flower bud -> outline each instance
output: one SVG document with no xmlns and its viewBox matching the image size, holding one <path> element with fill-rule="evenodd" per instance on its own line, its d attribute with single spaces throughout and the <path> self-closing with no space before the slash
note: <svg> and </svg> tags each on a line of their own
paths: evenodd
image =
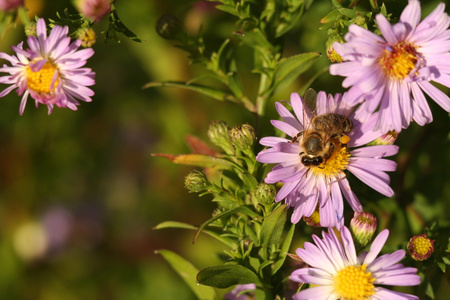
<svg viewBox="0 0 450 300">
<path fill-rule="evenodd" d="M 11 12 L 24 5 L 24 0 L 0 0 L 0 11 L 3 12 Z"/>
<path fill-rule="evenodd" d="M 230 133 L 230 139 L 232 143 L 236 149 L 243 150 L 250 149 L 253 145 L 256 137 L 255 136 L 255 132 L 252 126 L 251 126 L 247 124 L 243 124 L 242 126 L 238 127 L 234 127 L 230 130 L 229 135 Z"/>
<path fill-rule="evenodd" d="M 360 14 L 358 14 L 354 19 L 354 23 L 359 26 L 362 27 L 366 24 L 366 18 Z"/>
<path fill-rule="evenodd" d="M 428 238 L 426 234 L 420 234 L 422 235 L 417 235 L 412 237 L 409 242 L 407 246 L 407 249 L 412 258 L 417 261 L 423 261 L 429 258 L 434 251 L 434 243 L 435 241 Z"/>
<path fill-rule="evenodd" d="M 36 27 L 37 25 L 35 21 L 30 21 L 30 22 L 26 24 L 24 29 L 26 36 L 36 36 L 37 34 Z"/>
<path fill-rule="evenodd" d="M 316 210 L 310 215 L 312 216 L 307 217 L 303 217 L 303 218 L 307 225 L 311 226 L 312 227 L 321 227 L 320 222 L 320 213 L 318 208 L 316 208 Z"/>
<path fill-rule="evenodd" d="M 81 46 L 86 47 L 84 48 L 92 47 L 96 42 L 96 35 L 95 31 L 92 28 L 88 27 L 83 27 L 76 31 L 76 37 L 82 41 Z"/>
<path fill-rule="evenodd" d="M 167 39 L 175 40 L 181 32 L 183 32 L 182 26 L 181 26 L 180 22 L 177 17 L 171 14 L 166 14 L 161 16 L 158 20 L 156 24 L 156 30 L 157 32 L 162 38 Z"/>
<path fill-rule="evenodd" d="M 259 203 L 266 204 L 270 204 L 274 202 L 276 194 L 276 188 L 272 185 L 264 183 L 260 183 L 257 188 L 254 195 Z"/>
<path fill-rule="evenodd" d="M 350 230 L 352 234 L 357 245 L 362 248 L 366 246 L 371 240 L 376 230 L 377 226 L 377 219 L 372 214 L 365 212 L 354 212 L 354 216 L 351 220 L 350 225 Z"/>
<path fill-rule="evenodd" d="M 327 56 L 330 61 L 334 63 L 339 63 L 343 61 L 342 57 L 336 52 L 333 46 L 334 42 L 343 43 L 345 42 L 339 34 L 333 31 L 329 31 L 328 34 L 328 39 L 326 42 Z"/>
<path fill-rule="evenodd" d="M 232 151 L 233 147 L 230 141 L 229 134 L 229 129 L 226 123 L 222 121 L 213 121 L 210 125 L 207 134 L 212 143 L 222 148 L 228 153 L 234 152 Z"/>
<path fill-rule="evenodd" d="M 376 145 L 393 145 L 396 140 L 398 136 L 398 132 L 394 131 L 396 130 L 392 130 L 384 134 L 368 144 L 369 146 Z"/>
<path fill-rule="evenodd" d="M 203 172 L 196 170 L 195 170 L 189 174 L 185 177 L 185 186 L 189 191 L 190 192 L 201 192 L 207 189 L 208 189 L 209 185 L 210 185 L 208 180 L 207 180 L 206 176 Z"/>
<path fill-rule="evenodd" d="M 111 0 L 76 0 L 75 5 L 80 14 L 92 21 L 99 21 L 111 11 Z"/>
</svg>

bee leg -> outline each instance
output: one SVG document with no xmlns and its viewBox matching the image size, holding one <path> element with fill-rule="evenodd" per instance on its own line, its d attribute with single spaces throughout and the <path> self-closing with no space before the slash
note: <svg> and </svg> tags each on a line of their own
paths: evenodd
<svg viewBox="0 0 450 300">
<path fill-rule="evenodd" d="M 290 143 L 294 143 L 298 141 L 299 138 L 303 135 L 303 131 L 300 132 L 294 137 L 292 139 L 290 142 Z"/>
</svg>

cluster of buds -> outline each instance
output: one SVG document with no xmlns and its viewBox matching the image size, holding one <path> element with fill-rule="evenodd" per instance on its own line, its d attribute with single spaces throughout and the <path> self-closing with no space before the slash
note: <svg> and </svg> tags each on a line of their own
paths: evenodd
<svg viewBox="0 0 450 300">
<path fill-rule="evenodd" d="M 255 136 L 255 132 L 252 126 L 251 126 L 247 124 L 243 124 L 243 125 L 235 127 L 232 128 L 229 133 L 230 137 L 230 141 L 231 141 L 233 145 L 237 150 L 246 151 L 252 148 L 256 138 Z"/>
</svg>

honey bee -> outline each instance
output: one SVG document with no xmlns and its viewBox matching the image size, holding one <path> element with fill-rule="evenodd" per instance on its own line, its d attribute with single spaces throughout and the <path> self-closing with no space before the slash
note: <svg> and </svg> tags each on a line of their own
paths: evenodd
<svg viewBox="0 0 450 300">
<path fill-rule="evenodd" d="M 297 142 L 300 138 L 300 145 L 303 151 L 298 154 L 300 155 L 302 164 L 307 167 L 312 166 L 319 166 L 326 163 L 326 162 L 338 148 L 346 145 L 350 139 L 346 134 L 350 132 L 353 128 L 353 122 L 346 116 L 335 113 L 325 113 L 327 114 L 317 115 L 311 118 L 311 121 L 306 130 L 300 132 L 290 141 L 293 143 Z M 312 90 L 308 90 L 305 96 L 305 102 L 311 98 L 311 94 L 315 95 L 314 100 L 315 102 L 316 93 Z"/>
</svg>

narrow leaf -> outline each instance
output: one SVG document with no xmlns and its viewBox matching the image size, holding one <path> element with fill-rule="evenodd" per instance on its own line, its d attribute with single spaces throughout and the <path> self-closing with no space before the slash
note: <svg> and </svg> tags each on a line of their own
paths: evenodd
<svg viewBox="0 0 450 300">
<path fill-rule="evenodd" d="M 215 266 L 206 268 L 200 271 L 197 275 L 197 282 L 200 284 L 214 287 L 219 288 L 227 288 L 234 285 L 241 284 L 248 284 L 253 283 L 257 285 L 262 286 L 259 277 L 253 272 L 249 269 L 243 266 L 239 265 L 235 265 L 227 264 L 229 265 Z"/>
<path fill-rule="evenodd" d="M 285 204 L 283 204 L 267 216 L 264 220 L 262 224 L 260 236 L 261 244 L 264 248 L 268 247 L 269 245 L 278 243 L 279 239 L 281 238 L 286 220 L 287 208 Z"/>
<path fill-rule="evenodd" d="M 210 167 L 216 167 L 225 169 L 230 167 L 233 165 L 227 161 L 213 156 L 198 154 L 185 154 L 177 155 L 173 154 L 153 153 L 152 156 L 161 157 L 167 158 L 174 163 L 178 164 L 194 166 L 203 167 L 205 168 Z"/>
<path fill-rule="evenodd" d="M 186 134 L 185 139 L 189 147 L 192 151 L 192 152 L 196 154 L 200 154 L 212 156 L 216 156 L 220 153 L 217 152 L 213 149 L 205 142 L 199 138 L 195 136 L 191 135 L 187 135 Z"/>
<path fill-rule="evenodd" d="M 168 250 L 157 250 L 156 253 L 161 254 L 164 258 L 177 273 L 185 282 L 190 288 L 194 292 L 198 299 L 210 300 L 214 300 L 216 296 L 213 288 L 202 285 L 198 285 L 196 281 L 196 275 L 198 271 L 190 262 L 186 260 L 182 257 L 175 253 Z"/>
<path fill-rule="evenodd" d="M 274 81 L 273 85 L 270 90 L 287 88 L 293 81 L 297 79 L 299 75 L 303 73 L 310 68 L 311 65 L 319 58 L 321 54 L 316 52 L 309 53 L 305 53 L 293 56 L 280 61 L 275 70 Z"/>
<path fill-rule="evenodd" d="M 185 229 L 192 230 L 197 230 L 198 228 L 197 227 L 187 223 L 172 221 L 166 221 L 159 224 L 152 229 L 156 229 L 155 230 L 171 228 Z M 204 229 L 202 232 L 216 239 L 231 248 L 235 248 L 236 244 L 233 239 L 228 238 L 212 230 Z"/>
<path fill-rule="evenodd" d="M 288 254 L 289 249 L 294 235 L 295 229 L 295 224 L 291 224 L 290 228 L 283 242 L 278 259 L 274 264 L 272 270 L 272 275 L 274 275 L 283 265 Z"/>
<path fill-rule="evenodd" d="M 231 100 L 229 101 L 234 101 L 234 99 L 228 95 L 225 91 L 197 84 L 188 84 L 184 82 L 168 81 L 162 82 L 151 82 L 144 85 L 143 88 L 158 87 L 173 87 L 182 88 L 194 91 L 220 101 Z"/>
<path fill-rule="evenodd" d="M 207 226 L 213 222 L 221 218 L 229 216 L 236 213 L 241 213 L 247 215 L 251 217 L 255 217 L 260 216 L 250 208 L 246 206 L 240 206 L 238 207 L 237 207 L 221 213 L 208 220 L 198 227 L 198 229 L 194 236 L 193 241 L 194 244 L 195 242 L 197 237 L 200 232 Z"/>
</svg>

